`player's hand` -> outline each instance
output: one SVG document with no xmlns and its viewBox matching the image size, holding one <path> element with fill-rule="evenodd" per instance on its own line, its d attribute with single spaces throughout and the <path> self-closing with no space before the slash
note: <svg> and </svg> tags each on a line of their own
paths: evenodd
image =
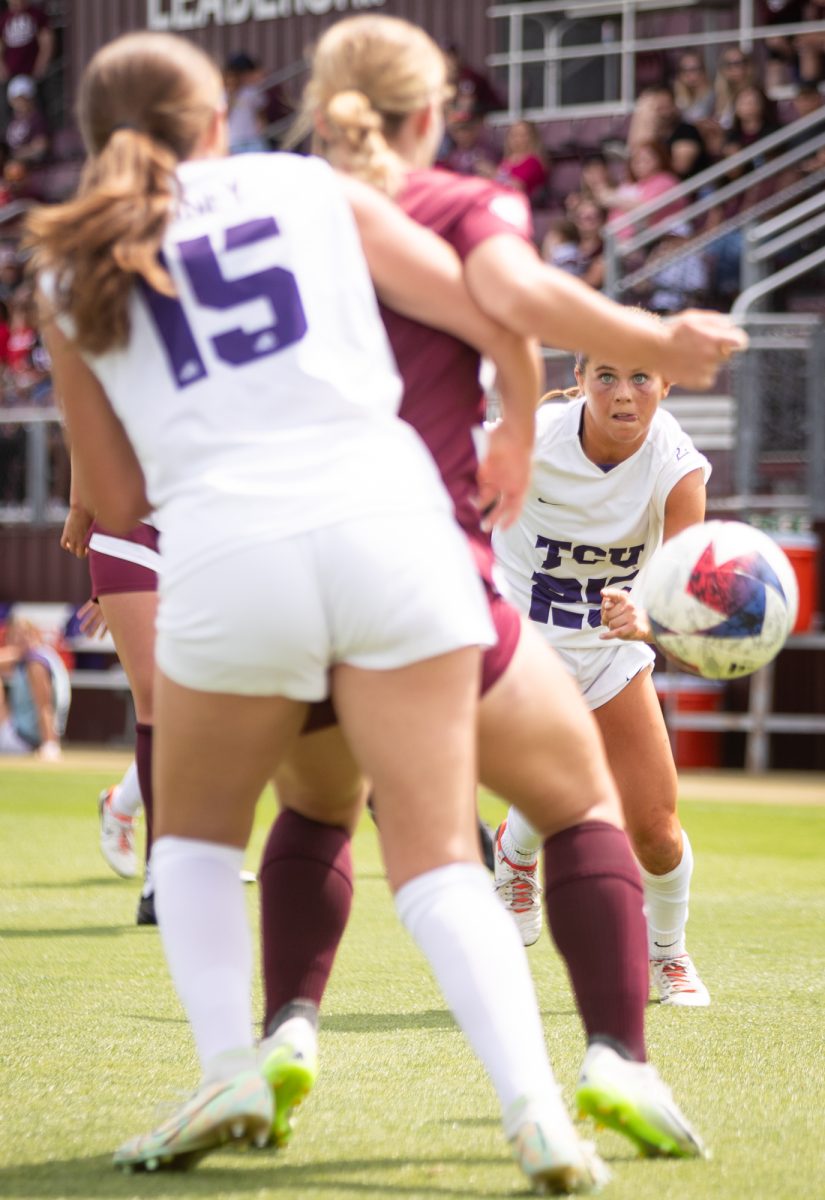
<svg viewBox="0 0 825 1200">
<path fill-rule="evenodd" d="M 488 530 L 498 524 L 505 530 L 515 522 L 521 511 L 530 481 L 532 466 L 532 444 L 510 426 L 506 417 L 488 431 L 487 451 L 477 470 L 478 494 L 476 504 L 482 516 L 482 528 Z"/>
<path fill-rule="evenodd" d="M 601 622 L 606 631 L 599 634 L 600 640 L 650 641 L 652 634 L 646 611 L 634 601 L 628 592 L 620 588 L 608 587 L 601 591 Z"/>
<path fill-rule="evenodd" d="M 78 625 L 82 634 L 88 638 L 104 637 L 109 630 L 101 612 L 99 604 L 91 598 L 77 611 Z"/>
<path fill-rule="evenodd" d="M 79 558 L 87 557 L 88 549 L 86 542 L 93 517 L 86 509 L 78 505 L 72 505 L 65 520 L 60 540 L 61 547 Z"/>
<path fill-rule="evenodd" d="M 662 372 L 668 380 L 689 388 L 706 389 L 712 385 L 721 366 L 736 353 L 744 351 L 748 345 L 748 335 L 723 314 L 702 310 L 686 310 L 667 321 L 669 337 L 664 360 L 661 365 Z"/>
</svg>

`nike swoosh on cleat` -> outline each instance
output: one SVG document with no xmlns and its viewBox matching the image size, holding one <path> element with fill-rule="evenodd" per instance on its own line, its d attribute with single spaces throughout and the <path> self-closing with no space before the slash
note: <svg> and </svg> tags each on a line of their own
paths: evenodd
<svg viewBox="0 0 825 1200">
<path fill-rule="evenodd" d="M 543 504 L 555 506 L 560 506 L 564 503 L 545 499 L 541 497 L 537 497 L 539 502 Z"/>
</svg>

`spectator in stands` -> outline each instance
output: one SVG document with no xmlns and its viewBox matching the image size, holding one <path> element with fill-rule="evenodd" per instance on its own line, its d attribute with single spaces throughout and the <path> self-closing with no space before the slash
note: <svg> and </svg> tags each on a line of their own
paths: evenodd
<svg viewBox="0 0 825 1200">
<path fill-rule="evenodd" d="M 646 301 L 646 306 L 660 315 L 670 315 L 685 308 L 705 304 L 709 287 L 709 267 L 702 253 L 688 254 L 672 261 L 667 261 L 674 252 L 683 249 L 691 234 L 690 226 L 684 222 L 677 222 L 665 236 L 661 238 L 648 257 L 648 263 L 653 264 L 661 260 L 661 265 L 649 281 L 649 296 Z"/>
<path fill-rule="evenodd" d="M 529 121 L 521 120 L 514 123 L 507 131 L 504 144 L 504 156 L 499 164 L 494 177 L 496 182 L 525 194 L 531 203 L 536 203 L 544 196 L 549 178 L 549 171 L 544 149 L 535 126 Z"/>
<path fill-rule="evenodd" d="M 597 202 L 597 194 L 612 185 L 606 156 L 600 152 L 593 152 L 586 155 L 582 161 L 579 190 L 579 196 Z"/>
<path fill-rule="evenodd" d="M 6 83 L 16 76 L 27 76 L 39 82 L 45 75 L 54 51 L 54 35 L 47 16 L 43 8 L 26 0 L 7 0 L 7 10 L 0 15 L 0 82 Z"/>
<path fill-rule="evenodd" d="M 41 633 L 32 622 L 16 618 L 9 624 L 7 645 L 0 650 L 0 670 L 5 677 L 5 683 L 0 678 L 0 754 L 18 755 L 35 753 L 42 759 L 53 762 L 61 757 L 60 740 L 64 732 L 71 696 L 69 677 L 66 668 L 56 651 L 46 644 Z"/>
<path fill-rule="evenodd" d="M 638 145 L 660 142 L 666 146 L 670 157 L 670 170 L 681 180 L 685 180 L 705 169 L 711 163 L 701 134 L 696 126 L 684 120 L 675 101 L 673 89 L 668 85 L 659 85 L 647 89 L 639 96 L 631 120 L 627 141 L 631 154 Z"/>
<path fill-rule="evenodd" d="M 237 52 L 228 59 L 224 71 L 224 81 L 228 112 L 228 128 L 230 153 L 258 152 L 270 149 L 264 135 L 266 115 L 266 99 L 260 89 L 261 73 L 259 64 L 245 52 Z"/>
<path fill-rule="evenodd" d="M 629 162 L 630 180 L 614 188 L 605 188 L 598 195 L 599 203 L 608 210 L 608 221 L 613 220 L 666 193 L 678 185 L 679 179 L 671 169 L 667 149 L 661 141 L 636 144 L 631 153 Z M 679 212 L 684 206 L 684 199 L 678 199 L 658 212 L 655 219 L 662 220 Z M 621 241 L 627 239 L 644 226 L 627 226 L 617 235 Z"/>
<path fill-rule="evenodd" d="M 733 120 L 725 141 L 725 152 L 730 155 L 761 140 L 778 129 L 779 125 L 776 105 L 758 85 L 750 84 L 742 88 L 737 94 L 734 101 Z M 767 156 L 755 159 L 753 163 L 754 169 L 766 161 Z"/>
<path fill-rule="evenodd" d="M 469 112 L 482 117 L 493 111 L 503 109 L 506 104 L 488 78 L 472 67 L 465 61 L 457 44 L 451 43 L 443 47 L 447 66 L 447 81 L 455 90 L 453 106 L 457 111 Z"/>
<path fill-rule="evenodd" d="M 548 263 L 578 277 L 582 276 L 585 263 L 580 250 L 581 235 L 577 224 L 568 217 L 557 217 L 552 221 L 542 242 L 542 258 Z"/>
<path fill-rule="evenodd" d="M 765 66 L 765 88 L 770 92 L 777 88 L 796 81 L 799 75 L 799 62 L 795 40 L 792 36 L 766 37 L 767 62 Z M 762 11 L 757 11 L 757 23 L 768 25 L 775 24 L 785 25 L 801 21 L 805 0 L 762 0 L 760 7 Z"/>
<path fill-rule="evenodd" d="M 8 149 L 10 160 L 32 165 L 42 163 L 48 154 L 49 139 L 46 121 L 38 107 L 34 80 L 30 77 L 17 75 L 8 83 L 7 98 L 12 115 L 6 127 L 5 142 Z"/>
<path fill-rule="evenodd" d="M 739 46 L 725 48 L 720 57 L 714 81 L 715 102 L 713 118 L 726 130 L 733 124 L 735 97 L 743 87 L 757 82 L 757 76 L 752 59 Z"/>
<path fill-rule="evenodd" d="M 681 53 L 678 59 L 673 84 L 674 99 L 683 121 L 694 124 L 701 129 L 701 123 L 713 115 L 715 100 L 713 86 L 707 74 L 702 56 L 698 51 L 689 50 Z"/>
<path fill-rule="evenodd" d="M 445 145 L 439 157 L 439 165 L 462 175 L 479 175 L 491 179 L 496 173 L 496 156 L 490 147 L 485 137 L 486 128 L 483 119 L 475 113 L 456 110 L 449 114 Z"/>
<path fill-rule="evenodd" d="M 9 303 L 9 327 L 5 363 L 5 381 L 7 390 L 22 404 L 40 404 L 50 393 L 51 386 L 48 359 L 39 334 L 34 294 L 30 286 L 22 284 L 13 294 Z"/>
<path fill-rule="evenodd" d="M 604 265 L 602 231 L 605 223 L 605 212 L 598 204 L 586 197 L 582 197 L 576 207 L 574 219 L 579 235 L 579 254 L 581 262 L 581 278 L 592 287 L 601 289 L 604 282 Z"/>
<path fill-rule="evenodd" d="M 825 141 L 823 137 L 824 127 L 820 126 L 818 132 L 818 144 L 808 157 L 785 173 L 782 178 L 782 183 L 786 184 L 825 167 Z M 813 83 L 801 83 L 793 100 L 793 120 L 798 120 L 824 107 L 825 99 Z M 809 131 L 790 138 L 784 149 L 789 149 L 809 141 L 812 135 Z"/>
<path fill-rule="evenodd" d="M 801 82 L 817 84 L 825 79 L 825 31 L 799 34 L 794 39 L 799 59 L 799 77 Z M 825 21 L 825 0 L 806 0 L 802 12 L 802 18 L 804 22 Z"/>
<path fill-rule="evenodd" d="M 6 243 L 0 245 L 0 301 L 7 305 L 22 280 L 22 266 L 13 245 Z M 6 307 L 6 321 L 8 316 L 8 311 Z M 5 350 L 2 361 L 5 362 Z"/>
</svg>

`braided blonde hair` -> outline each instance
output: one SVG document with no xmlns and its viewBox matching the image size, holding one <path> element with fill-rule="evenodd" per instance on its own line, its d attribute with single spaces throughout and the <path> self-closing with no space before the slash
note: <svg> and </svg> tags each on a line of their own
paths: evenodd
<svg viewBox="0 0 825 1200">
<path fill-rule="evenodd" d="M 376 15 L 360 15 L 336 22 L 321 37 L 311 57 L 311 77 L 305 89 L 302 108 L 290 140 L 294 144 L 313 131 L 313 149 L 350 172 L 392 194 L 399 188 L 405 167 L 390 146 L 407 117 L 447 97 L 445 56 L 425 31 L 401 18 Z"/>
</svg>

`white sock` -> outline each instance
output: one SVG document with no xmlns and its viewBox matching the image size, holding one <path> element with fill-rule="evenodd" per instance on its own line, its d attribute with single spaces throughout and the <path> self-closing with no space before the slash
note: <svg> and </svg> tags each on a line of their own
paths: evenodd
<svg viewBox="0 0 825 1200">
<path fill-rule="evenodd" d="M 154 881 L 152 876 L 151 859 L 145 865 L 144 881 L 141 891 L 141 897 L 151 897 L 154 893 Z"/>
<path fill-rule="evenodd" d="M 548 1057 L 527 958 L 514 921 L 494 895 L 486 869 L 476 864 L 456 863 L 427 872 L 404 885 L 395 896 L 395 905 L 402 921 L 427 958 L 449 1007 L 490 1076 L 504 1113 L 519 1107 L 516 1102 L 523 1099 L 549 1105 L 561 1105 Z"/>
<path fill-rule="evenodd" d="M 114 787 L 110 807 L 114 815 L 123 818 L 133 818 L 142 804 L 142 800 L 138 778 L 136 764 L 133 760 L 119 784 Z"/>
<path fill-rule="evenodd" d="M 671 958 L 685 953 L 685 929 L 688 918 L 688 907 L 690 884 L 694 862 L 691 845 L 686 832 L 682 829 L 683 849 L 681 861 L 676 868 L 664 875 L 654 875 L 639 866 L 644 886 L 645 910 L 648 928 L 649 954 L 651 959 Z"/>
<path fill-rule="evenodd" d="M 522 866 L 530 865 L 537 860 L 539 850 L 545 840 L 516 808 L 510 807 L 501 839 L 501 846 L 505 856 L 513 865 Z"/>
<path fill-rule="evenodd" d="M 151 855 L 160 933 L 172 977 L 192 1028 L 201 1065 L 205 1071 L 211 1060 L 230 1051 L 242 1052 L 253 1047 L 251 1001 L 252 952 L 243 888 L 239 874 L 243 861 L 243 851 L 234 847 L 190 839 L 166 836 L 156 841 Z"/>
</svg>

